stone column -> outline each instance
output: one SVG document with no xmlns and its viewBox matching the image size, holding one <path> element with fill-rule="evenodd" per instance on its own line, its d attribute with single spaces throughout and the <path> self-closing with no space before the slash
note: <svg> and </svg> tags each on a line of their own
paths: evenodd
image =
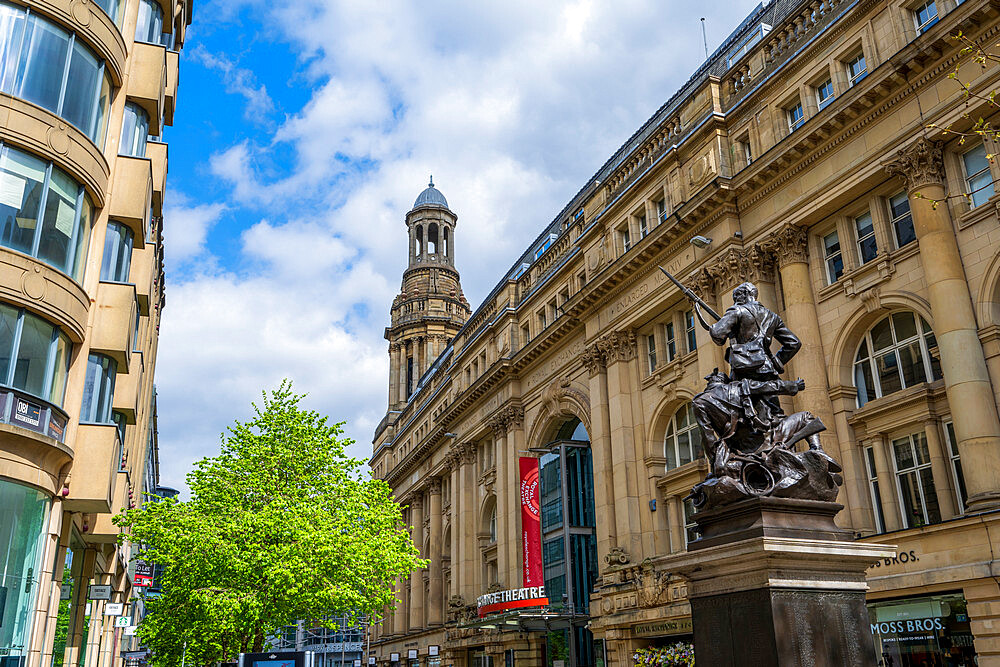
<svg viewBox="0 0 1000 667">
<path fill-rule="evenodd" d="M 603 559 L 617 543 L 614 484 L 612 474 L 613 458 L 611 444 L 607 373 L 604 355 L 596 342 L 586 347 L 582 359 L 590 374 L 591 417 L 590 432 L 592 451 L 595 489 L 595 503 L 598 563 L 603 562 Z"/>
<path fill-rule="evenodd" d="M 60 548 L 60 540 L 63 530 L 62 498 L 57 496 L 51 502 L 42 558 L 38 575 L 36 606 L 33 615 L 34 619 L 31 625 L 31 635 L 28 643 L 29 649 L 28 662 L 32 664 L 41 664 L 41 655 L 44 650 L 44 640 L 49 618 L 57 615 L 61 580 L 64 567 L 64 559 L 65 550 Z M 56 558 L 60 553 L 64 558 Z M 60 577 L 57 585 L 56 576 Z"/>
<path fill-rule="evenodd" d="M 405 587 L 405 580 L 400 576 L 397 581 L 397 601 L 393 616 L 392 629 L 393 634 L 400 635 L 406 634 L 408 628 L 407 625 L 408 618 L 407 599 Z"/>
<path fill-rule="evenodd" d="M 612 452 L 611 465 L 616 524 L 617 546 L 624 549 L 635 563 L 641 560 L 641 528 L 639 514 L 639 493 L 635 480 L 635 471 L 638 466 L 633 429 L 634 419 L 631 400 L 634 389 L 631 382 L 631 366 L 636 356 L 635 335 L 629 331 L 615 331 L 601 337 L 598 341 L 606 362 L 611 448 Z"/>
<path fill-rule="evenodd" d="M 669 497 L 669 509 L 670 515 L 669 519 L 670 531 L 670 552 L 673 553 L 684 551 L 685 547 L 685 523 L 682 499 L 676 496 Z"/>
<path fill-rule="evenodd" d="M 519 546 L 521 542 L 519 515 L 520 517 L 518 450 L 524 449 L 517 444 L 518 437 L 514 431 L 520 431 L 523 420 L 523 407 L 513 404 L 502 409 L 489 420 L 496 442 L 496 472 L 498 555 L 498 566 L 500 581 L 508 588 L 514 588 L 521 585 L 519 573 L 521 565 Z"/>
<path fill-rule="evenodd" d="M 451 535 L 450 562 L 450 595 L 462 595 L 461 554 L 459 547 L 462 539 L 461 508 L 462 504 L 460 475 L 461 465 L 457 448 L 453 446 L 447 458 L 451 470 L 450 491 L 451 517 L 450 525 Z"/>
<path fill-rule="evenodd" d="M 956 496 L 952 482 L 952 476 L 949 469 L 950 464 L 946 455 L 940 433 L 938 419 L 930 418 L 924 422 L 925 433 L 931 462 L 932 476 L 942 518 L 946 520 L 956 516 L 960 513 L 956 507 Z"/>
<path fill-rule="evenodd" d="M 952 413 L 958 448 L 963 461 L 969 462 L 964 468 L 970 512 L 1000 507 L 1000 423 L 982 346 L 979 340 L 973 305 L 953 225 L 946 205 L 935 206 L 934 202 L 946 199 L 941 143 L 921 139 L 902 151 L 884 167 L 889 174 L 902 176 L 905 181 L 933 318 L 949 405 Z"/>
<path fill-rule="evenodd" d="M 398 384 L 395 379 L 398 372 L 399 346 L 395 342 L 389 345 L 390 366 L 389 375 L 389 387 L 388 404 L 390 410 L 394 410 L 398 402 Z"/>
<path fill-rule="evenodd" d="M 423 571 L 420 567 L 411 571 L 410 576 L 409 623 L 410 630 L 424 627 L 424 598 Z M 422 558 L 428 556 L 423 551 L 423 492 L 419 490 L 410 502 L 411 514 L 411 520 L 413 531 L 413 540 Z"/>
<path fill-rule="evenodd" d="M 431 481 L 429 486 L 430 500 L 430 531 L 429 535 L 430 551 L 430 568 L 427 621 L 427 625 L 431 626 L 440 625 L 443 621 L 443 610 L 442 590 L 443 580 L 442 569 L 443 549 L 441 480 L 436 478 Z"/>
<path fill-rule="evenodd" d="M 885 523 L 886 532 L 897 530 L 902 527 L 901 515 L 893 471 L 888 458 L 890 454 L 887 450 L 888 444 L 886 436 L 880 433 L 871 435 L 871 445 L 873 449 Z"/>
<path fill-rule="evenodd" d="M 467 604 L 471 604 L 481 591 L 480 581 L 481 569 L 478 564 L 479 554 L 477 534 L 478 530 L 476 494 L 477 484 L 475 473 L 476 448 L 474 443 L 464 443 L 460 449 L 462 495 L 461 514 L 457 525 L 461 528 L 460 545 L 460 561 L 463 595 Z M 453 533 L 452 539 L 457 539 Z"/>
<path fill-rule="evenodd" d="M 812 291 L 808 260 L 808 234 L 804 228 L 788 225 L 769 238 L 768 249 L 774 253 L 781 279 L 781 287 L 784 304 L 784 320 L 789 329 L 800 338 L 802 346 L 791 362 L 791 372 L 784 373 L 787 380 L 796 376 L 805 379 L 806 388 L 792 399 L 794 411 L 808 411 L 820 419 L 828 428 L 819 435 L 822 446 L 832 457 L 845 466 L 850 464 L 841 449 L 835 428 L 834 413 L 829 391 L 828 378 L 818 316 Z M 845 485 L 848 507 L 858 506 L 862 500 L 856 496 L 856 486 Z M 850 513 L 840 515 L 849 525 L 853 525 Z"/>
</svg>

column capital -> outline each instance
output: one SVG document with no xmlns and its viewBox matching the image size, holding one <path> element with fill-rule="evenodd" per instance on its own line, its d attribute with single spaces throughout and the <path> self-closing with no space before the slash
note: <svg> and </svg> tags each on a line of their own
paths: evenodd
<svg viewBox="0 0 1000 667">
<path fill-rule="evenodd" d="M 698 271 L 693 275 L 688 283 L 691 290 L 700 298 L 704 300 L 714 300 L 715 296 L 716 279 L 704 268 Z"/>
<path fill-rule="evenodd" d="M 414 492 L 413 496 L 409 499 L 409 505 L 412 511 L 423 511 L 423 498 L 422 489 L 421 489 Z"/>
<path fill-rule="evenodd" d="M 630 329 L 624 331 L 613 331 L 599 338 L 596 344 L 604 359 L 605 365 L 611 365 L 621 361 L 630 361 L 636 357 L 636 336 Z"/>
<path fill-rule="evenodd" d="M 440 495 L 442 491 L 442 483 L 440 478 L 434 476 L 428 483 L 428 490 L 431 495 Z"/>
<path fill-rule="evenodd" d="M 907 192 L 913 192 L 921 187 L 931 185 L 941 185 L 944 181 L 944 171 L 942 154 L 943 150 L 942 142 L 920 138 L 913 144 L 897 151 L 896 156 L 883 164 L 883 168 L 891 176 L 900 176 L 904 179 Z"/>
<path fill-rule="evenodd" d="M 712 264 L 706 268 L 706 272 L 715 283 L 720 291 L 730 291 L 742 282 L 774 282 L 774 254 L 767 249 L 756 243 L 742 248 L 731 247 Z"/>
<path fill-rule="evenodd" d="M 581 356 L 583 362 L 589 372 L 590 376 L 594 376 L 604 370 L 606 366 L 604 356 L 599 347 L 596 341 L 586 346 Z"/>
<path fill-rule="evenodd" d="M 509 405 L 502 409 L 488 420 L 488 425 L 493 429 L 495 437 L 499 438 L 505 436 L 512 429 L 521 426 L 524 415 L 524 411 L 522 407 L 518 405 Z"/>
<path fill-rule="evenodd" d="M 780 269 L 790 264 L 808 262 L 808 234 L 805 228 L 794 225 L 786 225 L 769 237 L 763 244 L 764 248 L 771 253 Z"/>
</svg>

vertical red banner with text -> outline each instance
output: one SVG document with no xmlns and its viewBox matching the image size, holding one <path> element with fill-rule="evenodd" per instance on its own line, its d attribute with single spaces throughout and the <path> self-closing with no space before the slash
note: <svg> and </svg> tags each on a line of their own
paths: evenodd
<svg viewBox="0 0 1000 667">
<path fill-rule="evenodd" d="M 537 458 L 520 457 L 519 462 L 522 523 L 523 579 L 523 587 L 544 586 L 541 542 L 539 464 Z"/>
</svg>

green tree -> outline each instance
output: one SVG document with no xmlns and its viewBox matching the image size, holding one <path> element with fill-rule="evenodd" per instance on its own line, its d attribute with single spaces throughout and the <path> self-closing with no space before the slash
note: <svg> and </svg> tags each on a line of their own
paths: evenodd
<svg viewBox="0 0 1000 667">
<path fill-rule="evenodd" d="M 322 618 L 331 614 L 374 614 L 395 603 L 391 582 L 427 564 L 419 558 L 390 489 L 382 480 L 366 479 L 361 470 L 362 461 L 347 457 L 343 449 L 353 441 L 339 438 L 343 424 L 329 424 L 327 418 L 301 408 L 288 380 L 254 406 L 254 417 L 247 423 L 236 422 L 223 436 L 220 456 L 201 459 L 187 477 L 192 499 L 151 502 L 115 517 L 124 530 L 122 539 L 140 545 L 134 557 L 164 565 L 162 597 L 147 601 L 148 612 L 136 633 L 153 652 L 156 665 L 178 665 L 185 642 L 189 664 L 205 664 L 243 652 L 263 650 L 268 636 L 297 619 Z"/>
</svg>

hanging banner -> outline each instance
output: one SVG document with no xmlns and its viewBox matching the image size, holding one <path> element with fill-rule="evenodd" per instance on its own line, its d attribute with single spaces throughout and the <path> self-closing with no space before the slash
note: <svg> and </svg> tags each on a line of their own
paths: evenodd
<svg viewBox="0 0 1000 667">
<path fill-rule="evenodd" d="M 540 513 L 539 467 L 537 458 L 519 457 L 521 511 L 522 515 L 522 546 L 524 566 L 523 571 L 523 586 L 528 587 L 544 587 L 542 560 Z"/>
</svg>

